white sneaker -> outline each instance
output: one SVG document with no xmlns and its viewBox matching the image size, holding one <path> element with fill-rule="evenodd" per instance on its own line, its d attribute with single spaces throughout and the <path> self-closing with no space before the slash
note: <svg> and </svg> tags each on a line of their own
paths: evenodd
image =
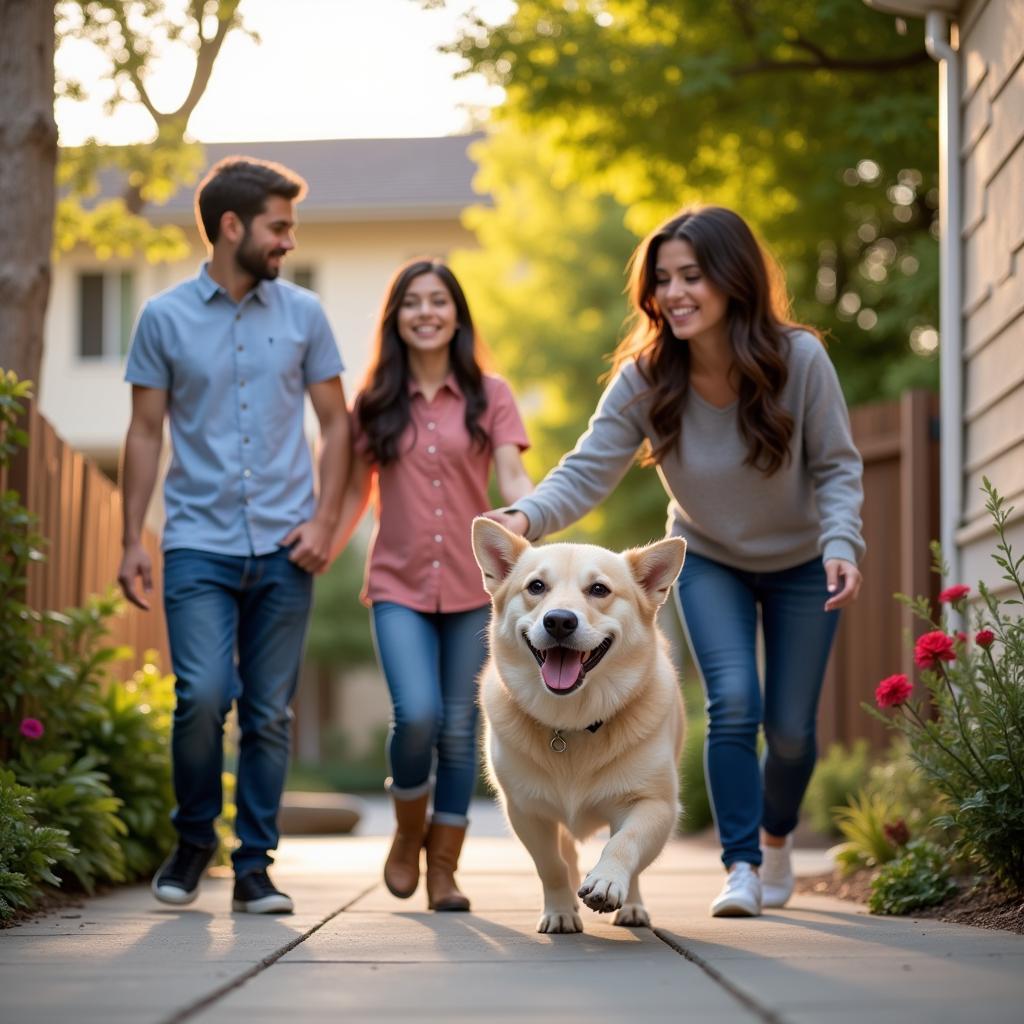
<svg viewBox="0 0 1024 1024">
<path fill-rule="evenodd" d="M 722 889 L 711 905 L 710 912 L 712 917 L 748 917 L 760 915 L 762 906 L 762 890 L 761 879 L 753 866 L 745 862 L 736 862 L 732 866 Z"/>
<path fill-rule="evenodd" d="M 763 897 L 762 903 L 765 908 L 779 908 L 785 906 L 793 892 L 795 883 L 791 857 L 793 844 L 792 833 L 786 837 L 784 847 L 775 847 L 765 844 L 762 848 L 763 861 L 760 870 Z"/>
</svg>

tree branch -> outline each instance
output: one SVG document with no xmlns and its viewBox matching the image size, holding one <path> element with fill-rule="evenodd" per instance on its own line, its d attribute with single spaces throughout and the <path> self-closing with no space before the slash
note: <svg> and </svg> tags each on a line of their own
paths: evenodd
<svg viewBox="0 0 1024 1024">
<path fill-rule="evenodd" d="M 750 64 L 738 66 L 731 70 L 734 75 L 743 76 L 765 72 L 786 71 L 802 71 L 822 69 L 855 72 L 881 72 L 905 69 L 930 61 L 930 57 L 924 49 L 892 58 L 872 58 L 852 59 L 831 57 L 815 44 L 801 37 L 792 44 L 812 54 L 817 59 L 784 61 L 764 58 Z"/>
</svg>

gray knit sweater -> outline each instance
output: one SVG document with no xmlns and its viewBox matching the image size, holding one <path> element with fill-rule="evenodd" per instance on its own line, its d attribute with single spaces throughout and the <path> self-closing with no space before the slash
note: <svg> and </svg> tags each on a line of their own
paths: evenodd
<svg viewBox="0 0 1024 1024">
<path fill-rule="evenodd" d="M 792 458 L 770 477 L 744 463 L 748 450 L 739 430 L 736 402 L 720 410 L 690 390 L 683 413 L 679 444 L 656 469 L 669 496 L 668 533 L 685 538 L 693 552 L 731 566 L 752 571 L 776 571 L 801 564 L 817 556 L 858 561 L 866 549 L 861 535 L 862 463 L 851 437 L 847 410 L 835 370 L 821 342 L 807 331 L 792 332 L 788 379 L 780 403 L 793 417 Z M 582 438 L 530 495 L 512 506 L 529 518 L 528 538 L 534 539 L 565 528 L 599 504 L 623 478 L 644 438 L 656 442 L 648 416 L 649 399 L 632 400 L 648 389 L 634 361 L 623 366 L 608 386 Z M 643 538 L 623 538 L 623 547 Z"/>
</svg>

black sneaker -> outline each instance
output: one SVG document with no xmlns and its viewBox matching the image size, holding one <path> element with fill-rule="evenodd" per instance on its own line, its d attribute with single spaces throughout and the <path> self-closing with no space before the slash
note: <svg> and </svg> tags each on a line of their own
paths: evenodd
<svg viewBox="0 0 1024 1024">
<path fill-rule="evenodd" d="M 285 914 L 294 912 L 293 902 L 289 896 L 277 890 L 271 881 L 266 870 L 260 869 L 236 878 L 233 893 L 232 910 L 239 912 L 263 914 L 278 913 Z"/>
<path fill-rule="evenodd" d="M 167 904 L 182 905 L 191 903 L 197 896 L 202 875 L 216 850 L 216 845 L 204 848 L 181 838 L 171 853 L 154 876 L 151 885 L 151 890 L 157 899 Z"/>
</svg>

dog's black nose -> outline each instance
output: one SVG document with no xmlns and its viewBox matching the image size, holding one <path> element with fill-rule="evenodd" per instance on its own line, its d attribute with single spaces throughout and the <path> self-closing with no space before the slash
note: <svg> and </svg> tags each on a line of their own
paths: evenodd
<svg viewBox="0 0 1024 1024">
<path fill-rule="evenodd" d="M 560 641 L 571 635 L 576 629 L 578 625 L 578 616 L 570 610 L 555 609 L 546 613 L 543 619 L 543 623 L 546 630 L 555 640 Z"/>
</svg>

